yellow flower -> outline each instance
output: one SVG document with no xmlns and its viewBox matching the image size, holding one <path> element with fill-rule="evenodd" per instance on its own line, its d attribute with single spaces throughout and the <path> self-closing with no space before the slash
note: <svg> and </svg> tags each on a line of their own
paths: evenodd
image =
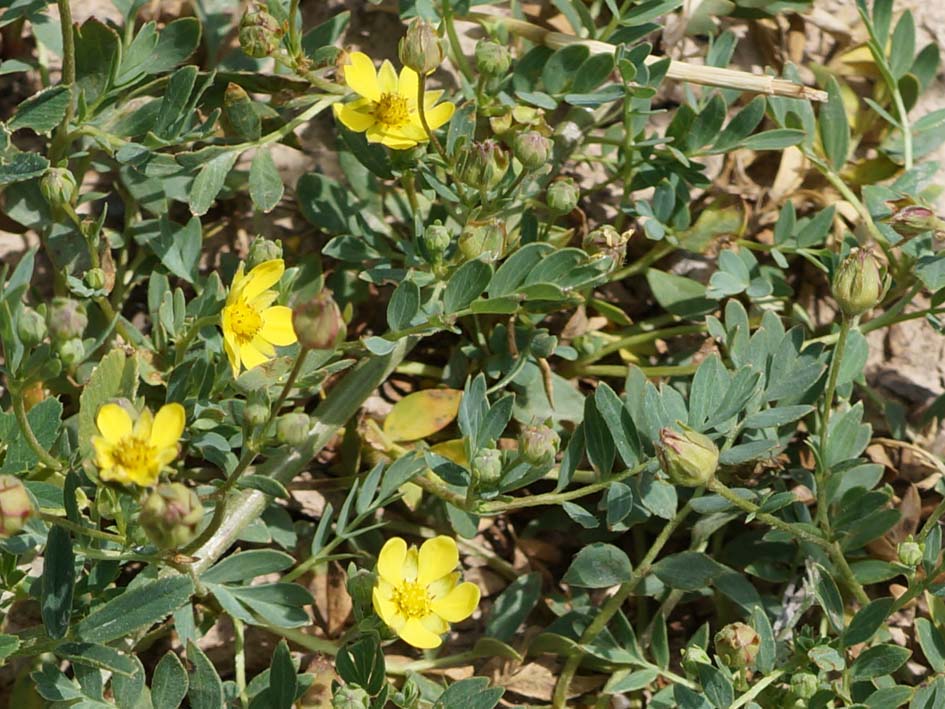
<svg viewBox="0 0 945 709">
<path fill-rule="evenodd" d="M 247 369 L 251 369 L 276 356 L 274 346 L 288 346 L 298 341 L 292 323 L 292 310 L 286 306 L 271 305 L 277 296 L 277 292 L 269 289 L 282 277 L 285 268 L 283 259 L 273 259 L 259 264 L 244 275 L 244 264 L 240 264 L 234 276 L 221 319 L 225 349 L 235 377 L 240 373 L 241 365 Z"/>
<path fill-rule="evenodd" d="M 390 61 L 385 60 L 378 72 L 370 58 L 365 53 L 355 52 L 350 55 L 350 63 L 342 68 L 347 86 L 362 97 L 350 103 L 334 105 L 333 109 L 337 118 L 349 129 L 356 132 L 365 132 L 369 142 L 382 144 L 395 149 L 407 149 L 430 139 L 423 127 L 418 110 L 419 78 L 417 72 L 407 67 L 402 68 L 399 77 Z M 424 112 L 430 129 L 435 130 L 449 121 L 455 109 L 454 104 L 447 102 L 435 105 L 444 92 L 437 90 L 424 93 Z"/>
<path fill-rule="evenodd" d="M 96 421 L 101 436 L 93 436 L 91 440 L 95 452 L 100 478 L 104 481 L 148 487 L 155 485 L 162 470 L 172 462 L 178 453 L 178 443 L 185 426 L 185 412 L 181 404 L 173 403 L 162 406 L 155 416 L 146 407 L 134 422 L 128 412 L 118 404 L 108 403 L 99 409 Z"/>
<path fill-rule="evenodd" d="M 438 536 L 423 543 L 419 550 L 414 546 L 408 548 L 404 539 L 396 536 L 387 541 L 380 553 L 377 565 L 377 581 L 373 591 L 373 606 L 380 618 L 405 641 L 416 648 L 435 648 L 441 644 L 441 635 L 448 631 L 448 624 L 461 621 L 469 617 L 478 605 L 480 594 L 478 587 L 470 582 L 459 582 L 460 573 L 455 571 L 459 558 L 456 542 L 448 536 Z"/>
</svg>

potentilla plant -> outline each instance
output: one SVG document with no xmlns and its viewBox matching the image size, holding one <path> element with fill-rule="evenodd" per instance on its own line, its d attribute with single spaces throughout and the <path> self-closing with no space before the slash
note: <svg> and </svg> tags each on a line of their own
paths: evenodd
<svg viewBox="0 0 945 709">
<path fill-rule="evenodd" d="M 22 706 L 434 708 L 515 706 L 588 707 L 935 707 L 945 705 L 945 562 L 942 557 L 943 465 L 938 445 L 942 392 L 903 402 L 876 384 L 868 365 L 887 356 L 881 335 L 921 326 L 928 337 L 941 336 L 945 274 L 934 152 L 945 139 L 945 112 L 916 109 L 940 71 L 937 46 L 918 48 L 915 16 L 890 0 L 856 1 L 856 24 L 840 32 L 810 18 L 808 1 L 484 3 L 442 0 L 341 4 L 279 0 L 182 4 L 116 0 L 108 12 L 67 0 L 3 3 L 1 73 L 14 100 L 2 115 L 0 289 L 0 693 Z M 777 68 L 730 67 L 736 50 L 782 28 L 818 34 L 819 56 L 765 45 Z M 682 41 L 700 60 L 677 61 Z"/>
</svg>

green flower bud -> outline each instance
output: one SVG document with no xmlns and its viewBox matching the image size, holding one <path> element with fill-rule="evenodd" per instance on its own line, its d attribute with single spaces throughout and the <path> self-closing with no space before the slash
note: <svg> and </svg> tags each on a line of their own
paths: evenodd
<svg viewBox="0 0 945 709">
<path fill-rule="evenodd" d="M 334 350 L 345 338 L 346 328 L 339 306 L 333 298 L 331 292 L 327 290 L 323 290 L 311 300 L 296 305 L 293 310 L 293 326 L 301 346 L 310 349 Z"/>
<path fill-rule="evenodd" d="M 221 119 L 222 126 L 227 135 L 244 140 L 256 140 L 261 136 L 262 121 L 261 117 L 254 107 L 253 101 L 246 91 L 239 85 L 231 82 L 227 86 L 224 95 Z"/>
<path fill-rule="evenodd" d="M 362 688 L 350 685 L 344 685 L 336 688 L 332 697 L 332 709 L 368 709 L 371 705 L 371 699 L 367 692 Z"/>
<path fill-rule="evenodd" d="M 542 358 L 547 358 L 553 355 L 558 345 L 558 338 L 544 330 L 539 330 L 533 336 L 529 344 L 529 350 L 535 357 Z"/>
<path fill-rule="evenodd" d="M 490 40 L 484 39 L 478 42 L 475 49 L 475 60 L 478 72 L 487 76 L 498 77 L 503 75 L 509 70 L 511 63 L 511 56 L 507 47 Z"/>
<path fill-rule="evenodd" d="M 20 312 L 17 321 L 17 335 L 22 344 L 27 348 L 33 347 L 43 341 L 47 333 L 47 328 L 45 318 L 35 310 L 25 306 Z"/>
<path fill-rule="evenodd" d="M 818 678 L 815 674 L 807 672 L 803 672 L 792 675 L 791 680 L 791 692 L 796 698 L 804 700 L 812 698 L 819 688 L 819 682 Z"/>
<path fill-rule="evenodd" d="M 712 665 L 711 659 L 704 649 L 694 644 L 694 646 L 683 648 L 681 652 L 682 656 L 682 665 L 685 671 L 691 675 L 698 675 L 698 664 Z"/>
<path fill-rule="evenodd" d="M 627 245 L 633 234 L 633 229 L 620 233 L 612 225 L 605 225 L 588 233 L 582 241 L 582 246 L 589 255 L 596 256 L 610 256 L 614 268 L 620 267 L 626 258 Z"/>
<path fill-rule="evenodd" d="M 160 549 L 178 549 L 194 539 L 204 515 L 204 509 L 196 493 L 181 483 L 159 484 L 145 501 L 139 516 L 139 522 L 152 543 Z"/>
<path fill-rule="evenodd" d="M 426 227 L 423 233 L 423 246 L 429 258 L 432 263 L 440 263 L 442 260 L 452 241 L 452 236 L 448 228 L 438 221 Z"/>
<path fill-rule="evenodd" d="M 416 709 L 419 705 L 421 697 L 421 691 L 413 675 L 408 675 L 401 688 L 394 695 L 394 701 L 399 707 L 403 707 L 407 709 Z"/>
<path fill-rule="evenodd" d="M 373 589 L 377 581 L 375 573 L 365 569 L 359 569 L 353 570 L 349 569 L 346 588 L 353 601 L 357 616 L 359 619 L 371 614 L 373 605 Z"/>
<path fill-rule="evenodd" d="M 573 179 L 565 177 L 556 180 L 547 188 L 546 197 L 546 202 L 550 210 L 554 213 L 559 215 L 568 214 L 576 208 L 579 200 L 580 194 L 579 190 Z"/>
<path fill-rule="evenodd" d="M 36 512 L 34 505 L 28 493 L 20 479 L 12 475 L 0 475 L 0 538 L 6 538 L 16 534 L 22 530 L 26 523 Z"/>
<path fill-rule="evenodd" d="M 898 210 L 888 221 L 889 225 L 899 234 L 905 237 L 910 237 L 930 231 L 934 232 L 938 238 L 945 234 L 945 222 L 934 212 L 929 208 L 917 205 L 911 205 Z"/>
<path fill-rule="evenodd" d="M 531 130 L 518 133 L 514 138 L 512 147 L 514 156 L 522 165 L 524 169 L 531 171 L 538 170 L 547 164 L 551 156 L 553 145 L 552 141 L 537 131 Z"/>
<path fill-rule="evenodd" d="M 278 418 L 276 429 L 277 439 L 282 443 L 293 446 L 299 446 L 305 443 L 311 429 L 311 420 L 307 414 L 300 412 L 295 412 L 282 415 Z"/>
<path fill-rule="evenodd" d="M 279 48 L 282 38 L 283 30 L 279 22 L 270 14 L 263 10 L 247 11 L 241 19 L 238 32 L 239 43 L 244 53 L 253 58 L 263 58 L 271 55 Z"/>
<path fill-rule="evenodd" d="M 519 451 L 523 458 L 533 466 L 543 466 L 553 463 L 560 444 L 560 438 L 554 430 L 544 425 L 537 426 L 526 426 L 519 434 Z"/>
<path fill-rule="evenodd" d="M 107 280 L 105 272 L 100 268 L 92 268 L 85 272 L 83 279 L 85 285 L 92 290 L 100 290 L 105 288 Z"/>
<path fill-rule="evenodd" d="M 472 461 L 472 471 L 474 475 L 478 480 L 480 485 L 484 487 L 491 487 L 498 483 L 502 476 L 502 465 L 501 452 L 494 448 L 486 448 L 477 452 Z"/>
<path fill-rule="evenodd" d="M 48 169 L 40 181 L 40 191 L 46 201 L 55 209 L 71 203 L 77 188 L 77 182 L 72 173 L 66 168 L 53 167 Z"/>
<path fill-rule="evenodd" d="M 57 297 L 52 300 L 47 311 L 46 319 L 49 332 L 52 339 L 61 341 L 81 336 L 88 324 L 88 320 L 84 304 L 69 298 Z"/>
<path fill-rule="evenodd" d="M 505 253 L 506 234 L 505 225 L 494 219 L 486 222 L 468 221 L 459 238 L 458 245 L 459 250 L 465 260 L 471 260 L 486 255 L 486 260 L 495 261 Z"/>
<path fill-rule="evenodd" d="M 487 191 L 496 187 L 508 171 L 510 160 L 508 153 L 495 141 L 490 139 L 479 142 L 474 142 L 466 147 L 460 160 L 458 175 L 461 181 L 477 189 Z"/>
<path fill-rule="evenodd" d="M 723 664 L 734 670 L 748 669 L 753 665 L 758 653 L 761 641 L 757 632 L 750 626 L 741 622 L 736 622 L 724 626 L 714 637 L 715 650 Z"/>
<path fill-rule="evenodd" d="M 250 245 L 246 260 L 246 269 L 247 271 L 264 262 L 275 259 L 281 259 L 283 255 L 283 249 L 281 240 L 272 241 L 263 237 L 257 236 Z"/>
<path fill-rule="evenodd" d="M 243 415 L 245 423 L 250 426 L 259 426 L 264 424 L 268 421 L 270 413 L 269 407 L 262 403 L 255 402 L 253 403 L 247 403 L 244 408 Z"/>
<path fill-rule="evenodd" d="M 710 438 L 693 430 L 680 422 L 676 423 L 683 429 L 682 433 L 670 428 L 661 428 L 657 447 L 657 455 L 663 470 L 675 484 L 687 487 L 696 487 L 703 486 L 711 480 L 717 470 L 720 451 Z"/>
<path fill-rule="evenodd" d="M 400 41 L 398 47 L 400 60 L 403 65 L 412 69 L 422 75 L 428 75 L 438 68 L 443 61 L 444 53 L 439 39 L 433 27 L 427 22 L 418 18 L 413 20 L 408 27 L 405 35 Z"/>
<path fill-rule="evenodd" d="M 73 338 L 58 343 L 57 348 L 57 353 L 62 364 L 66 367 L 71 367 L 77 364 L 83 360 L 85 353 L 83 341 L 79 338 Z"/>
<path fill-rule="evenodd" d="M 925 550 L 925 544 L 914 541 L 913 536 L 909 534 L 908 538 L 899 544 L 897 550 L 898 558 L 901 563 L 907 566 L 913 567 L 917 565 L 922 561 Z"/>
<path fill-rule="evenodd" d="M 834 276 L 832 287 L 833 294 L 842 312 L 848 317 L 858 316 L 872 309 L 880 300 L 883 289 L 883 277 L 879 265 L 870 248 L 855 248 L 841 263 Z"/>
</svg>

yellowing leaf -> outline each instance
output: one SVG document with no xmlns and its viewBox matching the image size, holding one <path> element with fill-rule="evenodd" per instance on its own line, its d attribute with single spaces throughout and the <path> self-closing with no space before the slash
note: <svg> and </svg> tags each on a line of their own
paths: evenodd
<svg viewBox="0 0 945 709">
<path fill-rule="evenodd" d="M 463 391 L 452 389 L 430 389 L 413 393 L 396 403 L 384 422 L 383 432 L 393 441 L 398 442 L 419 440 L 442 430 L 456 418 Z"/>
<path fill-rule="evenodd" d="M 443 441 L 431 446 L 431 451 L 443 457 L 460 466 L 467 467 L 468 463 L 465 447 L 465 443 L 463 439 L 454 439 Z"/>
</svg>

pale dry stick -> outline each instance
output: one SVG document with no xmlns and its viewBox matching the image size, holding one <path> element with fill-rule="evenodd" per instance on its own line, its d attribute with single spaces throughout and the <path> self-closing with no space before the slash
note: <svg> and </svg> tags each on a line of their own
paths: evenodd
<svg viewBox="0 0 945 709">
<path fill-rule="evenodd" d="M 672 60 L 665 75 L 672 80 L 762 94 L 824 102 L 827 98 L 826 92 L 787 80 L 733 69 L 713 67 Z M 502 25 L 514 34 L 553 49 L 558 49 L 575 44 L 583 44 L 594 54 L 613 54 L 616 45 L 596 40 L 587 40 L 567 34 L 548 30 L 526 21 L 494 14 L 476 12 L 465 15 L 462 19 L 483 24 L 492 23 Z M 645 60 L 649 65 L 661 61 L 664 57 L 652 55 Z"/>
</svg>

